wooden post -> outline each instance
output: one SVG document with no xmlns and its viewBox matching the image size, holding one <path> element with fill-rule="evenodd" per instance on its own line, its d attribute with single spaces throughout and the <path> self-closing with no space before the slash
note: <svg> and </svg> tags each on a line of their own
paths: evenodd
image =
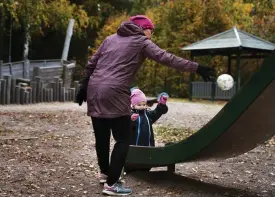
<svg viewBox="0 0 275 197">
<path fill-rule="evenodd" d="M 57 83 L 55 82 L 54 81 L 52 89 L 53 93 L 53 101 L 57 101 Z"/>
<path fill-rule="evenodd" d="M 15 102 L 16 104 L 20 104 L 20 86 L 15 86 Z"/>
<path fill-rule="evenodd" d="M 68 88 L 66 92 L 67 94 L 67 101 L 70 101 L 70 90 Z"/>
<path fill-rule="evenodd" d="M 193 91 L 192 93 L 193 88 L 192 81 L 193 83 L 194 77 L 194 73 L 190 73 L 189 82 L 189 101 L 192 101 L 192 97 Z M 194 58 L 192 52 L 191 53 L 191 61 L 194 61 Z"/>
<path fill-rule="evenodd" d="M 69 22 L 67 30 L 66 35 L 64 46 L 61 60 L 67 60 L 68 53 L 71 39 L 73 32 L 74 21 L 75 21 L 74 19 L 70 19 Z"/>
<path fill-rule="evenodd" d="M 45 91 L 44 98 L 45 98 L 44 102 L 49 102 L 48 99 L 49 98 L 48 95 L 48 91 L 49 93 L 48 89 L 45 89 Z"/>
<path fill-rule="evenodd" d="M 55 77 L 54 79 L 55 81 L 55 85 L 56 87 L 54 92 L 55 96 L 54 97 L 55 101 L 59 101 L 59 94 L 60 96 L 59 91 L 60 91 L 59 86 L 59 77 Z"/>
<path fill-rule="evenodd" d="M 36 77 L 38 76 L 35 77 L 36 83 L 36 102 L 41 102 L 41 94 L 42 88 L 40 87 L 41 83 L 41 77 Z"/>
<path fill-rule="evenodd" d="M 32 103 L 36 103 L 36 94 L 37 96 L 36 90 L 36 86 L 37 88 L 36 82 L 32 81 L 30 84 L 32 91 Z"/>
<path fill-rule="evenodd" d="M 55 82 L 51 82 L 50 84 L 50 88 L 52 92 L 53 90 L 53 93 L 56 91 L 55 88 L 56 90 L 56 83 Z M 53 99 L 54 98 L 54 94 L 53 95 Z M 51 102 L 54 100 L 50 101 Z M 51 93 L 49 94 L 51 95 Z M 49 97 L 51 98 L 51 96 Z"/>
<path fill-rule="evenodd" d="M 215 101 L 216 87 L 216 82 L 211 82 L 211 99 L 213 103 Z"/>
<path fill-rule="evenodd" d="M 25 100 L 25 88 L 24 87 L 20 87 L 20 104 L 24 104 Z"/>
<path fill-rule="evenodd" d="M 44 101 L 49 102 L 49 89 L 46 89 L 45 91 L 46 95 L 45 96 L 46 100 Z"/>
<path fill-rule="evenodd" d="M 47 102 L 50 102 L 50 89 L 47 89 Z"/>
<path fill-rule="evenodd" d="M 3 64 L 3 60 L 0 60 L 0 80 L 2 77 L 2 70 Z"/>
<path fill-rule="evenodd" d="M 6 104 L 10 104 L 10 100 L 11 88 L 11 76 L 9 75 L 5 76 L 4 75 L 4 79 L 6 80 L 6 94 L 5 101 L 6 99 Z"/>
<path fill-rule="evenodd" d="M 1 97 L 1 104 L 5 105 L 6 101 L 6 80 L 2 79 L 4 80 L 1 80 L 1 86 L 2 94 L 0 95 Z"/>
<path fill-rule="evenodd" d="M 231 75 L 231 54 L 229 54 L 228 57 L 228 63 L 227 74 Z"/>
<path fill-rule="evenodd" d="M 240 89 L 240 85 L 241 81 L 240 76 L 240 63 L 241 59 L 240 54 L 240 50 L 237 55 L 236 66 L 237 67 L 236 70 L 236 92 Z"/>
<path fill-rule="evenodd" d="M 11 83 L 11 103 L 15 103 L 15 93 L 16 79 L 14 78 L 12 78 Z"/>
<path fill-rule="evenodd" d="M 23 63 L 23 78 L 29 79 L 29 67 L 30 61 L 27 59 L 25 59 Z"/>
<path fill-rule="evenodd" d="M 25 98 L 24 103 L 25 104 L 29 104 L 29 92 L 27 91 L 25 91 L 24 100 Z"/>
<path fill-rule="evenodd" d="M 69 93 L 65 90 L 64 99 L 64 101 L 65 103 L 68 99 L 68 94 L 66 93 Z"/>
<path fill-rule="evenodd" d="M 43 95 L 42 102 L 46 102 L 47 100 L 47 99 L 46 95 L 47 97 L 46 90 L 44 87 L 42 91 L 43 92 L 42 95 Z"/>
<path fill-rule="evenodd" d="M 53 99 L 53 88 L 51 88 L 50 91 L 50 102 L 51 102 L 55 101 Z"/>
<path fill-rule="evenodd" d="M 32 76 L 33 80 L 36 80 L 36 77 L 40 77 L 41 73 L 41 71 L 40 67 L 34 67 L 33 70 L 33 78 Z"/>
<path fill-rule="evenodd" d="M 49 102 L 49 97 L 50 99 L 49 94 L 49 89 L 46 89 L 46 95 L 47 93 L 46 99 L 47 97 L 47 102 Z"/>
<path fill-rule="evenodd" d="M 71 101 L 71 89 L 69 87 L 67 91 L 68 95 L 68 100 L 66 101 Z"/>
<path fill-rule="evenodd" d="M 9 67 L 10 75 L 13 75 L 12 64 L 13 63 L 9 63 Z"/>
<path fill-rule="evenodd" d="M 29 97 L 29 103 L 32 104 L 33 103 L 33 99 L 32 96 L 33 96 L 32 92 L 32 88 L 30 88 L 28 89 Z"/>
<path fill-rule="evenodd" d="M 40 81 L 40 86 L 41 92 L 39 93 L 41 93 L 40 97 L 40 101 L 42 102 L 46 101 L 42 99 L 44 99 L 43 93 L 44 95 L 43 86 L 43 81 Z"/>
<path fill-rule="evenodd" d="M 69 69 L 65 64 L 63 67 L 63 86 L 67 88 L 68 87 L 71 85 L 68 83 L 69 81 Z"/>
<path fill-rule="evenodd" d="M 65 87 L 61 87 L 61 101 L 64 102 L 65 100 Z"/>
<path fill-rule="evenodd" d="M 66 101 L 70 101 L 70 90 L 68 88 L 66 92 L 66 97 L 67 97 Z"/>
<path fill-rule="evenodd" d="M 62 86 L 63 82 L 61 80 L 59 83 L 59 89 L 58 87 L 59 91 L 59 101 L 63 102 L 63 100 L 64 96 L 63 98 L 64 93 L 64 89 L 62 89 L 63 87 Z"/>
<path fill-rule="evenodd" d="M 76 91 L 75 93 L 75 88 L 71 88 L 71 101 L 73 101 L 74 103 L 75 99 L 75 95 Z"/>
</svg>

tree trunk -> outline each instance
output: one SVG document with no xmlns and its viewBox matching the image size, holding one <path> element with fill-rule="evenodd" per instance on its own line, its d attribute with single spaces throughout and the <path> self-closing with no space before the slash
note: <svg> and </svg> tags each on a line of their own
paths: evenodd
<svg viewBox="0 0 275 197">
<path fill-rule="evenodd" d="M 28 59 L 29 51 L 29 45 L 31 40 L 30 31 L 30 26 L 28 23 L 25 28 L 25 41 L 24 45 L 23 58 L 24 61 Z"/>
<path fill-rule="evenodd" d="M 63 50 L 62 57 L 61 59 L 63 60 L 67 60 L 69 48 L 71 39 L 73 32 L 73 28 L 75 20 L 74 19 L 70 19 L 69 22 L 66 34 L 66 36 Z"/>
<path fill-rule="evenodd" d="M 29 54 L 29 45 L 31 41 L 30 29 L 30 25 L 28 23 L 25 28 L 25 41 L 24 45 L 23 58 L 24 63 L 23 78 L 29 78 L 29 62 L 28 58 Z"/>
</svg>

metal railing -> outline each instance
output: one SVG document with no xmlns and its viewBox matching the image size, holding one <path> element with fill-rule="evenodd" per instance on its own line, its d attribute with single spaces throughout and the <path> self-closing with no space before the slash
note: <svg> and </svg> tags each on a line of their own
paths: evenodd
<svg viewBox="0 0 275 197">
<path fill-rule="evenodd" d="M 234 85 L 230 90 L 226 91 L 221 90 L 217 85 L 218 84 L 214 83 L 214 86 L 212 82 L 205 82 L 195 81 L 197 82 L 192 82 L 192 98 L 205 99 L 212 99 L 216 100 L 220 99 L 229 100 L 236 92 L 236 83 L 234 83 Z M 213 87 L 214 89 L 214 90 L 212 89 Z"/>
</svg>

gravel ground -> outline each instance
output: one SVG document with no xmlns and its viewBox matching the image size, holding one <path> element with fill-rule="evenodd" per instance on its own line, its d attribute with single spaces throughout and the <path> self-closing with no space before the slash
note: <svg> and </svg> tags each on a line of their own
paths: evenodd
<svg viewBox="0 0 275 197">
<path fill-rule="evenodd" d="M 86 115 L 86 107 L 71 103 L 52 103 L 21 106 L 13 105 L 0 107 L 0 196 L 83 196 L 92 197 L 101 196 L 102 187 L 98 183 L 96 177 L 98 170 L 94 145 L 94 139 L 90 119 Z M 165 168 L 158 168 L 149 173 L 136 173 L 125 176 L 126 184 L 132 187 L 134 192 L 132 196 L 186 196 L 191 197 L 199 196 L 203 197 L 222 196 L 256 196 L 271 197 L 275 196 L 275 165 L 274 146 L 270 144 L 264 144 L 245 154 L 219 162 L 196 162 L 176 164 L 176 175 L 161 171 Z M 166 127 L 183 127 L 197 130 L 205 124 L 222 108 L 224 104 L 178 102 L 168 102 L 169 113 L 161 118 L 155 125 Z"/>
</svg>

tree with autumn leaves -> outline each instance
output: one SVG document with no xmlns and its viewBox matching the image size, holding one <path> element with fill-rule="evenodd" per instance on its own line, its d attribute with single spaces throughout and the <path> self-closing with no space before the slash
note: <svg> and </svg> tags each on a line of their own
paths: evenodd
<svg viewBox="0 0 275 197">
<path fill-rule="evenodd" d="M 47 31 L 65 31 L 70 18 L 74 18 L 75 20 L 74 32 L 77 37 L 83 35 L 83 30 L 85 30 L 92 21 L 88 16 L 86 12 L 83 10 L 82 6 L 78 6 L 69 2 L 65 0 L 57 0 L 53 1 L 41 0 L 38 1 L 34 0 L 4 0 L 0 5 L 2 27 L 6 27 L 4 23 L 10 20 L 10 25 L 15 29 L 21 30 L 24 35 L 24 46 L 23 59 L 28 59 L 29 45 L 31 41 L 32 36 L 39 35 L 43 36 Z"/>
<path fill-rule="evenodd" d="M 69 57 L 77 60 L 77 71 L 74 79 L 79 79 L 86 62 L 88 53 L 87 49 L 90 45 L 90 56 L 94 52 L 103 40 L 109 35 L 116 32 L 118 25 L 132 15 L 145 14 L 151 18 L 156 25 L 155 31 L 152 40 L 162 48 L 179 56 L 190 58 L 189 53 L 183 53 L 181 48 L 200 40 L 232 28 L 235 24 L 240 29 L 275 43 L 275 2 L 271 0 L 150 0 L 38 0 L 2 0 L 0 4 L 0 59 L 6 60 L 10 33 L 13 33 L 12 51 L 15 61 L 27 58 L 60 58 L 64 41 L 66 29 L 70 18 L 75 18 L 74 32 L 69 53 Z M 187 97 L 189 74 L 179 72 L 160 65 L 153 61 L 147 60 L 140 70 L 133 85 L 139 85 L 146 93 L 154 95 L 162 91 L 166 91 L 173 96 Z M 226 59 L 219 57 L 211 57 L 207 56 L 195 59 L 202 64 L 215 66 L 219 74 L 225 72 Z M 244 62 L 243 75 L 247 79 L 260 63 L 255 61 Z"/>
<path fill-rule="evenodd" d="M 275 3 L 268 0 L 249 1 L 241 0 L 191 0 L 179 1 L 176 0 L 172 1 L 158 1 L 158 5 L 149 3 L 145 12 L 142 12 L 143 6 L 140 12 L 135 11 L 135 14 L 144 14 L 150 17 L 156 26 L 152 40 L 160 46 L 168 51 L 180 56 L 190 59 L 189 54 L 183 54 L 181 48 L 198 41 L 230 29 L 235 25 L 240 29 L 275 43 Z M 147 60 L 139 72 L 133 85 L 137 85 L 147 93 L 154 95 L 162 91 L 166 91 L 173 96 L 187 96 L 188 92 L 188 86 L 189 74 L 185 73 L 181 73 L 177 71 L 164 66 L 159 65 L 153 61 Z M 117 27 L 123 20 L 127 20 L 131 16 L 125 12 L 119 15 L 111 16 L 102 29 L 98 32 L 98 36 L 96 40 L 96 46 L 91 51 L 95 50 L 106 36 L 116 32 Z M 220 57 L 201 57 L 195 59 L 202 64 L 214 66 L 217 70 L 218 74 L 226 72 L 226 58 Z M 244 75 L 255 70 L 257 66 L 256 61 L 249 61 L 250 66 L 246 66 L 246 70 L 243 71 Z M 242 63 L 247 64 L 247 62 Z"/>
</svg>

